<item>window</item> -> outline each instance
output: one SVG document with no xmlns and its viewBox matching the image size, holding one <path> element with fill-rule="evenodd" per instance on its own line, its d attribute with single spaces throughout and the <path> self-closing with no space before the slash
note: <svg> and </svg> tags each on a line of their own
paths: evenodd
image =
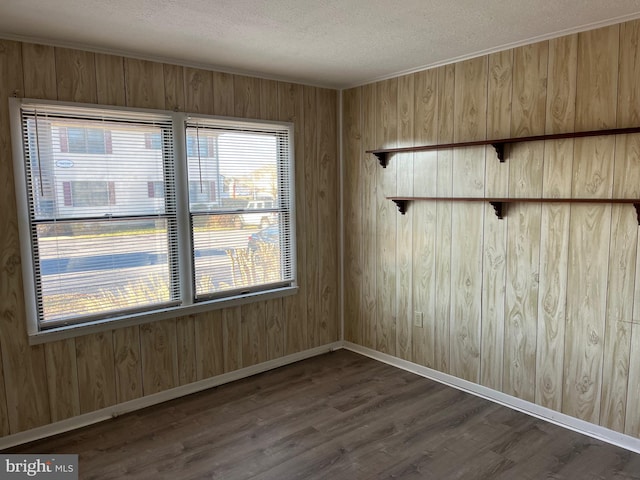
<svg viewBox="0 0 640 480">
<path fill-rule="evenodd" d="M 243 302 L 261 295 L 280 295 L 295 290 L 290 125 L 188 116 L 180 113 L 65 105 L 54 102 L 38 103 L 11 99 L 12 126 L 20 132 L 15 157 L 16 185 L 23 219 L 20 230 L 30 334 L 35 335 L 70 326 L 95 325 L 117 320 L 135 323 Z"/>
</svg>

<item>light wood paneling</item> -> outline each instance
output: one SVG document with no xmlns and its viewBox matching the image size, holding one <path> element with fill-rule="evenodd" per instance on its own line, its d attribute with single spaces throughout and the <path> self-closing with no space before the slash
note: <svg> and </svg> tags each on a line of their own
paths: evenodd
<svg viewBox="0 0 640 480">
<path fill-rule="evenodd" d="M 234 82 L 233 86 L 234 100 L 234 115 L 238 117 L 253 118 L 258 118 L 260 114 L 261 99 L 260 94 L 260 79 L 237 75 L 233 77 Z"/>
<path fill-rule="evenodd" d="M 395 355 L 406 360 L 412 360 L 413 306 L 413 278 L 413 225 L 414 209 L 410 208 L 404 216 L 395 214 L 397 237 L 395 246 L 396 250 L 396 314 L 397 318 Z M 398 97 L 397 104 L 397 146 L 409 146 L 413 143 L 414 133 L 415 75 L 405 75 L 398 79 L 397 93 Z M 397 162 L 396 180 L 397 184 L 396 194 L 407 195 L 413 194 L 414 186 L 414 153 L 409 153 L 395 155 L 393 160 Z"/>
<path fill-rule="evenodd" d="M 567 276 L 570 205 L 544 203 L 542 207 L 540 251 L 540 271 L 536 365 L 536 403 L 555 410 L 561 410 L 563 381 Z M 577 64 L 577 35 L 573 35 L 549 41 L 549 57 L 547 95 L 546 133 L 558 133 L 575 130 L 575 84 Z M 570 198 L 571 186 L 574 140 L 568 140 L 546 142 L 544 146 L 543 197 Z"/>
<path fill-rule="evenodd" d="M 265 302 L 265 324 L 266 338 L 267 360 L 271 360 L 283 356 L 284 352 L 284 331 L 282 321 L 282 299 L 276 299 Z"/>
<path fill-rule="evenodd" d="M 607 277 L 609 254 L 609 229 L 611 225 L 611 205 L 573 205 L 571 209 L 568 280 L 571 289 L 567 294 L 567 312 L 563 401 L 563 412 L 594 423 L 599 423 L 603 364 L 607 285 Z M 576 129 L 614 127 L 616 123 L 617 64 L 619 40 L 618 25 L 579 34 L 578 49 L 576 104 Z M 615 139 L 611 137 L 598 137 L 591 139 L 576 139 L 573 169 L 573 195 L 605 198 L 611 195 Z"/>
<path fill-rule="evenodd" d="M 163 65 L 164 79 L 165 103 L 165 109 L 172 111 L 186 111 L 185 94 L 185 80 L 184 67 L 165 64 Z"/>
<path fill-rule="evenodd" d="M 125 91 L 126 105 L 130 107 L 149 108 L 163 108 L 165 104 L 164 81 L 164 74 L 162 64 L 144 60 L 124 58 Z"/>
<path fill-rule="evenodd" d="M 344 340 L 362 344 L 362 309 L 361 300 L 363 296 L 362 286 L 363 258 L 362 244 L 363 240 L 362 225 L 362 213 L 363 177 L 361 157 L 362 147 L 361 100 L 362 88 L 354 88 L 343 92 L 343 144 L 345 161 L 344 166 L 344 207 L 343 220 L 344 228 L 349 229 L 350 233 L 344 237 L 344 315 L 345 319 L 344 332 Z"/>
<path fill-rule="evenodd" d="M 435 315 L 435 295 L 436 255 L 435 248 L 437 227 L 436 222 L 436 204 L 429 202 L 414 202 L 410 211 L 413 217 L 412 280 L 413 311 L 409 310 L 409 324 L 412 331 L 412 357 L 414 362 L 432 368 L 435 364 L 435 334 L 437 326 Z M 419 144 L 433 144 L 437 142 L 438 122 L 438 70 L 429 70 L 415 74 L 415 91 L 414 134 L 415 142 Z M 438 152 L 423 152 L 415 154 L 413 165 L 413 194 L 418 195 L 435 196 L 437 191 L 438 163 Z M 413 316 L 415 311 L 422 312 L 422 327 L 413 326 Z"/>
<path fill-rule="evenodd" d="M 195 320 L 193 315 L 182 317 L 176 319 L 176 333 L 177 355 L 178 385 L 183 385 L 191 383 L 197 380 L 196 355 L 194 347 L 196 341 L 195 336 Z"/>
<path fill-rule="evenodd" d="M 535 398 L 535 381 L 539 268 L 539 243 L 541 223 L 541 204 L 509 204 L 507 215 L 506 278 L 504 340 L 504 360 L 503 391 L 532 402 Z M 513 78 L 513 108 L 511 114 L 511 136 L 544 134 L 545 120 L 548 50 L 548 43 L 544 42 L 514 49 Z M 532 142 L 513 146 L 509 150 L 509 195 L 513 197 L 540 197 L 542 193 L 542 168 L 544 153 L 544 142 Z"/>
<path fill-rule="evenodd" d="M 242 360 L 242 367 L 246 367 L 266 361 L 267 357 L 266 322 L 266 306 L 264 301 L 241 306 L 241 338 Z"/>
<path fill-rule="evenodd" d="M 385 169 L 377 168 L 377 222 L 376 226 L 378 259 L 376 267 L 377 287 L 377 314 L 376 349 L 384 353 L 394 354 L 396 345 L 396 318 L 397 314 L 396 279 L 396 265 L 397 215 L 394 205 L 383 197 L 387 195 L 392 195 L 396 193 L 396 180 L 397 158 L 393 158 Z M 376 137 L 378 145 L 386 147 L 393 147 L 397 145 L 397 136 L 398 122 L 397 113 L 398 83 L 397 78 L 377 83 L 377 93 Z"/>
<path fill-rule="evenodd" d="M 113 344 L 111 334 L 107 332 L 77 337 L 76 342 L 76 360 L 77 364 L 80 408 L 81 413 L 86 413 L 113 405 L 117 402 L 116 396 L 114 358 Z"/>
<path fill-rule="evenodd" d="M 319 233 L 317 196 L 318 180 L 317 175 L 318 169 L 316 164 L 306 164 L 304 171 L 304 182 L 305 188 L 302 207 L 304 212 L 304 225 L 299 226 L 304 233 L 301 245 L 304 250 L 304 255 L 307 261 L 312 258 L 319 258 L 319 247 L 318 243 Z M 304 150 L 303 154 L 305 158 L 318 157 L 318 139 L 317 90 L 309 87 L 303 87 L 304 127 Z M 319 327 L 319 282 L 318 271 L 310 268 L 304 268 L 306 288 L 306 315 L 309 320 L 307 332 L 307 346 L 312 348 L 318 345 L 320 341 L 318 337 Z"/>
<path fill-rule="evenodd" d="M 640 362 L 634 361 L 630 361 L 629 374 L 624 433 L 640 438 Z M 631 325 L 631 334 L 630 359 L 638 359 L 640 355 L 640 275 L 640 255 L 636 255 L 636 278 L 634 292 L 633 323 Z"/>
<path fill-rule="evenodd" d="M 490 388 L 501 390 L 502 380 L 504 349 L 504 336 L 507 222 L 499 220 L 493 213 L 491 205 L 486 204 L 484 211 L 482 313 L 481 366 L 480 383 Z M 504 138 L 510 136 L 511 116 L 511 102 L 513 86 L 513 51 L 509 50 L 489 55 L 488 60 L 487 138 Z M 485 151 L 486 160 L 485 171 L 485 192 L 487 196 L 508 197 L 509 166 L 511 162 L 499 163 L 493 147 L 487 147 Z"/>
<path fill-rule="evenodd" d="M 37 44 L 25 44 L 22 44 L 22 63 L 24 75 L 24 87 L 25 95 L 31 98 L 57 100 L 57 91 L 54 47 Z"/>
<path fill-rule="evenodd" d="M 101 104 L 122 106 L 126 105 L 126 92 L 124 80 L 124 60 L 122 57 L 102 54 L 95 54 L 97 102 Z"/>
<path fill-rule="evenodd" d="M 223 369 L 225 373 L 233 371 L 242 367 L 241 323 L 241 308 L 239 307 L 224 309 L 222 313 L 223 317 Z"/>
<path fill-rule="evenodd" d="M 375 349 L 377 342 L 377 319 L 379 314 L 377 304 L 377 278 L 376 274 L 378 257 L 377 252 L 377 173 L 379 166 L 374 155 L 361 153 L 362 171 L 364 181 L 363 190 L 362 213 L 363 237 L 362 244 L 364 269 L 362 275 L 363 296 L 362 301 L 362 342 L 364 346 Z M 377 148 L 376 135 L 376 119 L 375 112 L 377 101 L 376 86 L 372 84 L 362 87 L 362 114 L 363 150 Z"/>
<path fill-rule="evenodd" d="M 158 322 L 145 324 L 140 327 L 140 335 L 143 387 L 143 395 L 149 395 L 178 386 L 179 382 L 178 367 L 178 353 L 176 347 L 176 320 L 165 320 Z"/>
<path fill-rule="evenodd" d="M 116 391 L 117 402 L 119 403 L 141 397 L 143 396 L 142 375 L 142 368 L 140 344 L 140 330 L 138 326 L 130 327 L 119 329 L 113 331 L 113 342 L 115 369 Z"/>
<path fill-rule="evenodd" d="M 440 201 L 436 203 L 436 233 L 435 318 L 435 368 L 446 373 L 450 373 L 450 355 L 451 278 L 452 228 L 452 207 L 450 202 Z M 438 69 L 438 143 L 452 142 L 454 138 L 454 126 L 453 115 L 455 104 L 455 65 L 449 65 Z M 438 196 L 451 196 L 453 192 L 453 174 L 452 170 L 453 156 L 451 151 L 437 151 L 437 179 L 436 190 Z"/>
<path fill-rule="evenodd" d="M 260 118 L 267 120 L 278 120 L 279 116 L 278 82 L 266 79 L 260 79 Z"/>
<path fill-rule="evenodd" d="M 96 73 L 94 53 L 55 47 L 55 54 L 56 72 L 57 78 L 56 83 L 58 100 L 91 103 L 97 103 L 96 78 Z"/>
<path fill-rule="evenodd" d="M 45 345 L 45 357 L 47 373 L 48 389 L 49 395 L 51 399 L 50 405 L 51 411 L 51 422 L 59 421 L 80 414 L 76 358 L 75 339 L 71 339 L 50 343 Z"/>
<path fill-rule="evenodd" d="M 205 379 L 224 372 L 223 345 L 222 313 L 219 309 L 209 312 L 201 313 L 195 316 L 195 333 L 196 375 L 198 380 Z M 245 309 L 243 306 L 243 318 Z"/>
<path fill-rule="evenodd" d="M 212 114 L 214 110 L 213 97 L 213 80 L 212 73 L 206 70 L 184 67 L 185 106 L 185 110 L 189 112 L 205 114 Z"/>
<path fill-rule="evenodd" d="M 218 72 L 212 72 L 213 80 L 214 106 L 214 114 L 224 116 L 234 116 L 234 76 L 230 74 Z"/>
</svg>

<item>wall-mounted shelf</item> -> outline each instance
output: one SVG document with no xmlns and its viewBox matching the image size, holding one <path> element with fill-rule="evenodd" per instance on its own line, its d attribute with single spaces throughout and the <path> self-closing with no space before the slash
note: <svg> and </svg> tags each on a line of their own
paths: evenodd
<svg viewBox="0 0 640 480">
<path fill-rule="evenodd" d="M 391 148 L 385 149 L 367 150 L 366 153 L 370 153 L 376 156 L 381 166 L 386 168 L 388 161 L 389 155 L 395 153 L 424 151 L 467 147 L 489 145 L 493 146 L 500 162 L 505 162 L 505 145 L 526 142 L 586 137 L 640 133 L 640 127 L 633 127 L 629 128 L 623 128 L 566 133 L 522 137 L 452 143 L 406 147 Z"/>
<path fill-rule="evenodd" d="M 503 219 L 505 211 L 505 204 L 510 203 L 582 203 L 605 204 L 615 203 L 622 204 L 631 204 L 635 207 L 638 223 L 640 226 L 640 199 L 622 199 L 618 198 L 610 199 L 586 198 L 496 198 L 474 197 L 394 197 L 385 197 L 389 200 L 393 201 L 397 206 L 400 213 L 405 215 L 408 202 L 413 201 L 437 201 L 460 202 L 487 202 L 492 205 L 498 218 Z"/>
</svg>

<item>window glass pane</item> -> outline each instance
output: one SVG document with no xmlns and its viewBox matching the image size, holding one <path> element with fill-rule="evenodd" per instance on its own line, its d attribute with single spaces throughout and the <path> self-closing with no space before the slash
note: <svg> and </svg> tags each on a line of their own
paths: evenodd
<svg viewBox="0 0 640 480">
<path fill-rule="evenodd" d="M 71 194 L 72 206 L 77 207 L 100 207 L 109 205 L 109 195 L 108 182 L 82 181 L 73 181 L 71 184 Z"/>
<path fill-rule="evenodd" d="M 170 246 L 167 219 L 113 220 L 86 222 L 43 223 L 36 226 L 36 242 L 39 259 L 36 268 L 40 275 L 39 289 L 41 294 L 42 326 L 79 316 L 102 315 L 121 310 L 142 308 L 152 305 L 167 303 L 174 299 L 171 286 Z"/>
<path fill-rule="evenodd" d="M 280 283 L 288 279 L 289 271 L 283 256 L 283 250 L 280 221 L 278 217 L 274 224 L 262 229 L 241 229 L 236 215 L 198 215 L 193 218 L 193 234 L 196 289 L 196 298 L 231 290 L 235 290 L 258 285 Z"/>
</svg>

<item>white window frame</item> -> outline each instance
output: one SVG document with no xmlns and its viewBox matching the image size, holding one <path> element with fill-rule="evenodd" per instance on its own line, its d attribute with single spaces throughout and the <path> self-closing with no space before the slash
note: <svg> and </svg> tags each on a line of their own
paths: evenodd
<svg viewBox="0 0 640 480">
<path fill-rule="evenodd" d="M 292 123 L 205 115 L 159 110 L 52 101 L 24 98 L 9 98 L 15 187 L 27 328 L 29 343 L 33 345 L 83 335 L 218 309 L 236 306 L 296 294 L 298 290 L 296 256 L 295 193 L 293 145 L 294 128 Z M 171 119 L 174 139 L 173 158 L 175 171 L 178 236 L 178 279 L 180 286 L 180 302 L 178 306 L 93 320 L 42 330 L 39 324 L 35 286 L 36 282 L 32 252 L 30 214 L 29 210 L 22 128 L 21 107 L 23 103 L 97 109 L 103 111 L 145 113 L 165 116 Z M 288 148 L 287 157 L 289 186 L 288 225 L 291 238 L 290 245 L 292 280 L 285 285 L 274 288 L 251 291 L 234 292 L 214 299 L 195 302 L 193 278 L 192 252 L 186 153 L 186 125 L 190 117 L 214 120 L 235 125 L 241 123 L 248 128 L 264 128 L 269 125 L 284 127 L 288 130 Z"/>
</svg>

